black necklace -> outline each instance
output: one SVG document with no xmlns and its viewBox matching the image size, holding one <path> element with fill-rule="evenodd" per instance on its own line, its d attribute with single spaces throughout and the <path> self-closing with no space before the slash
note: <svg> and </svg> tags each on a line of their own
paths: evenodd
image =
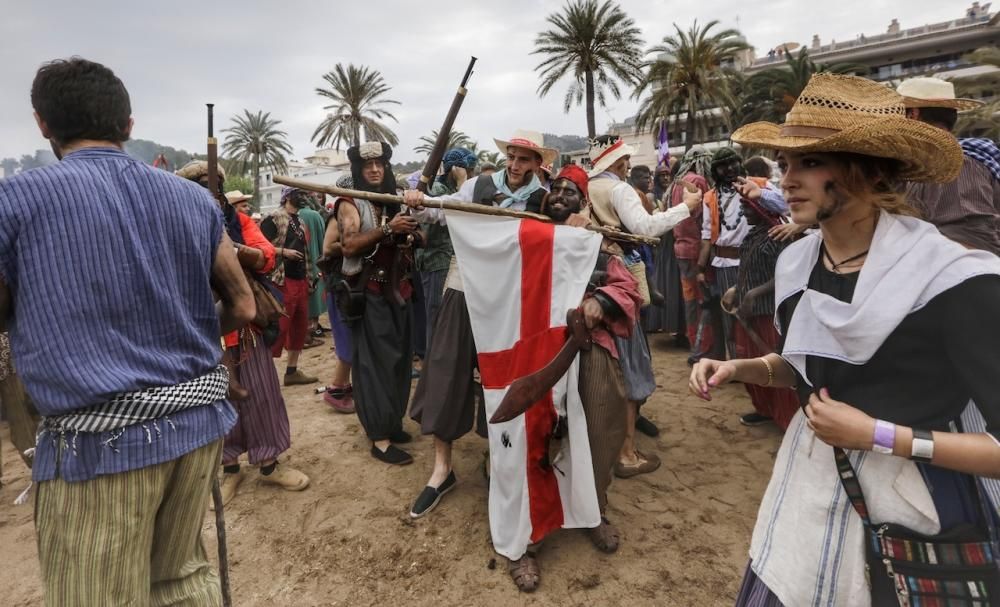
<svg viewBox="0 0 1000 607">
<path fill-rule="evenodd" d="M 726 213 L 729 207 L 734 201 L 738 201 L 740 197 L 732 197 L 724 204 L 720 204 L 719 209 L 720 221 L 723 227 L 728 231 L 735 231 L 739 226 L 744 214 L 742 204 L 737 202 L 740 206 L 734 225 L 729 225 L 726 221 Z M 729 193 L 721 190 L 719 192 L 721 199 L 721 196 Z M 734 188 L 731 192 L 735 192 Z"/>
<path fill-rule="evenodd" d="M 824 245 L 821 246 L 825 259 L 831 264 L 831 271 L 837 272 L 839 268 L 849 263 L 857 260 L 867 255 L 870 249 L 867 249 L 860 253 L 839 262 L 835 262 Z"/>
</svg>

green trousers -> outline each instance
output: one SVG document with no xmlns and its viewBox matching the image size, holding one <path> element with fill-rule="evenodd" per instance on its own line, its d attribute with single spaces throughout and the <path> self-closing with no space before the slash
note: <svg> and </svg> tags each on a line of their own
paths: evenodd
<svg viewBox="0 0 1000 607">
<path fill-rule="evenodd" d="M 221 605 L 221 592 L 217 575 L 208 562 L 201 538 L 201 527 L 217 469 L 220 463 L 223 441 L 219 440 L 169 462 L 123 473 L 100 476 L 89 481 L 69 483 L 59 479 L 41 482 L 38 486 L 35 508 L 35 520 L 46 605 L 53 607 L 169 606 L 211 607 Z"/>
</svg>

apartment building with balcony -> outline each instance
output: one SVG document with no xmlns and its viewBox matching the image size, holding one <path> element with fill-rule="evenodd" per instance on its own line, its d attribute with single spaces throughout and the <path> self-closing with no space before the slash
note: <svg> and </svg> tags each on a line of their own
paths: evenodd
<svg viewBox="0 0 1000 607">
<path fill-rule="evenodd" d="M 823 42 L 817 33 L 806 46 L 810 59 L 818 64 L 857 63 L 867 67 L 867 72 L 858 74 L 894 87 L 904 79 L 917 76 L 935 76 L 955 81 L 993 71 L 997 68 L 969 63 L 964 57 L 978 48 L 1000 45 L 1000 12 L 990 12 L 991 4 L 974 3 L 953 20 L 904 28 L 899 19 L 893 19 L 884 32 L 875 34 L 859 34 L 852 40 Z M 649 130 L 638 131 L 635 127 L 635 116 L 608 127 L 608 133 L 617 134 L 638 150 L 631 163 L 656 166 L 656 133 Z M 742 53 L 735 66 L 748 75 L 786 64 L 785 53 L 799 53 L 800 43 L 790 42 L 757 57 L 755 49 Z M 709 117 L 709 137 L 694 142 L 711 149 L 727 145 L 730 132 L 722 108 L 705 108 L 698 113 Z M 678 121 L 670 120 L 669 142 L 671 155 L 683 154 L 685 149 L 684 126 L 686 116 L 682 114 Z M 568 153 L 569 160 L 582 165 L 588 165 L 586 149 Z M 1000 96 L 1000 89 L 984 92 L 979 96 L 987 100 Z"/>
</svg>

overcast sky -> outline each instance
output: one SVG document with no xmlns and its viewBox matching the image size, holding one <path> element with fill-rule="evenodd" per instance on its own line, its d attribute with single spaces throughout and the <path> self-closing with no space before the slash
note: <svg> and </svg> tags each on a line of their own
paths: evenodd
<svg viewBox="0 0 1000 607">
<path fill-rule="evenodd" d="M 479 58 L 456 128 L 472 136 L 484 148 L 519 127 L 561 134 L 586 134 L 585 113 L 581 106 L 564 115 L 561 102 L 568 82 L 540 101 L 533 69 L 540 57 L 531 55 L 535 35 L 546 28 L 545 16 L 562 8 L 564 0 L 517 0 L 481 2 L 376 0 L 352 3 L 314 0 L 129 2 L 106 0 L 5 0 L 0 8 L 0 157 L 17 156 L 45 146 L 32 121 L 29 93 L 34 71 L 46 60 L 77 55 L 101 62 L 115 70 L 130 92 L 135 123 L 133 136 L 192 151 L 202 151 L 205 144 L 205 102 L 215 102 L 217 128 L 224 128 L 241 109 L 268 111 L 280 120 L 298 159 L 312 153 L 311 133 L 326 114 L 314 89 L 324 84 L 321 77 L 338 62 L 364 64 L 380 71 L 391 88 L 390 97 L 403 103 L 394 112 L 400 123 L 391 125 L 401 140 L 393 160 L 412 161 L 417 138 L 439 127 L 471 54 Z M 740 28 L 761 57 L 774 45 L 794 40 L 807 45 L 815 33 L 825 42 L 884 32 L 893 17 L 905 28 L 962 17 L 969 1 L 911 0 L 845 0 L 840 2 L 789 0 L 740 1 L 620 0 L 620 5 L 635 19 L 648 46 L 659 43 L 675 23 L 686 29 L 694 20 L 720 19 L 722 26 Z M 636 102 L 625 98 L 597 111 L 598 130 L 635 112 Z"/>
</svg>

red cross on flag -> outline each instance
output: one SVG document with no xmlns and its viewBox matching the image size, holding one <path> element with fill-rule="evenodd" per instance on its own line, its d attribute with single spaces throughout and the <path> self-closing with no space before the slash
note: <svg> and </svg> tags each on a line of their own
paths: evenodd
<svg viewBox="0 0 1000 607">
<path fill-rule="evenodd" d="M 598 257 L 602 236 L 579 228 L 547 224 L 542 222 L 447 211 L 447 223 L 458 262 L 479 357 L 487 420 L 493 415 L 513 380 L 539 370 L 553 359 L 565 341 L 567 309 L 579 307 Z M 495 551 L 511 559 L 519 559 L 529 546 L 557 528 L 595 528 L 600 520 L 585 418 L 578 391 L 578 359 L 547 395 L 517 419 L 489 426 L 490 463 L 491 467 L 489 502 L 490 527 Z M 568 431 L 557 454 L 549 457 L 550 438 L 559 415 L 567 415 Z"/>
</svg>

